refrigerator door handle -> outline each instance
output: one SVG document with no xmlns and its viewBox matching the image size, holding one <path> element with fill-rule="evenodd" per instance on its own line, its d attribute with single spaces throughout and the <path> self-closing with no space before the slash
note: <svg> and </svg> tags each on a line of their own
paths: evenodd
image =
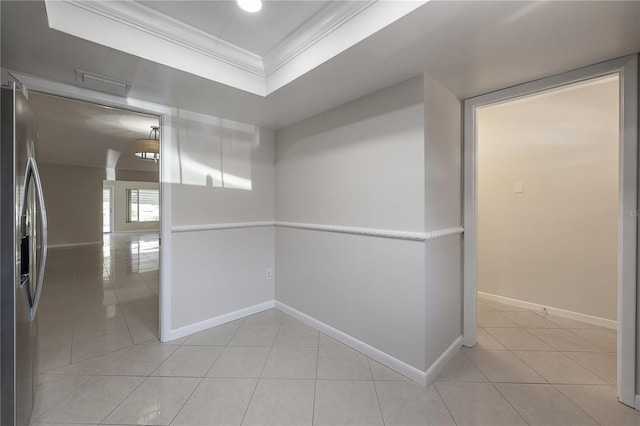
<svg viewBox="0 0 640 426">
<path fill-rule="evenodd" d="M 39 257 L 39 263 L 37 267 L 37 274 L 34 299 L 30 311 L 30 315 L 32 320 L 34 319 L 37 311 L 43 286 L 48 247 L 48 227 L 47 216 L 41 180 L 36 161 L 34 157 L 30 157 L 29 162 L 33 175 L 36 191 L 36 198 L 40 214 L 40 218 L 39 222 L 40 226 L 40 240 L 41 254 Z"/>
<path fill-rule="evenodd" d="M 25 171 L 23 207 L 21 217 L 23 221 L 21 225 L 22 243 L 22 263 L 26 263 L 27 269 L 23 264 L 21 282 L 25 285 L 25 289 L 29 303 L 29 314 L 32 321 L 35 318 L 42 290 L 47 255 L 48 243 L 48 232 L 47 217 L 41 181 L 36 161 L 33 157 L 29 157 Z M 30 251 L 31 245 L 30 238 L 26 233 L 26 223 L 25 223 L 29 183 L 33 179 L 35 191 L 36 202 L 40 215 L 39 221 L 40 229 L 39 235 L 40 239 L 41 254 L 38 258 L 37 273 L 35 284 L 33 297 L 31 296 L 28 284 L 33 277 L 30 277 L 28 264 L 30 257 Z"/>
</svg>

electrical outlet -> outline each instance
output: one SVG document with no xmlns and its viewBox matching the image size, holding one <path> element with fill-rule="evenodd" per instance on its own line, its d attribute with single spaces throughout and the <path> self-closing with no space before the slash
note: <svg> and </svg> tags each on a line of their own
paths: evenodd
<svg viewBox="0 0 640 426">
<path fill-rule="evenodd" d="M 273 270 L 271 268 L 267 268 L 266 271 L 266 279 L 269 280 L 273 279 Z"/>
</svg>

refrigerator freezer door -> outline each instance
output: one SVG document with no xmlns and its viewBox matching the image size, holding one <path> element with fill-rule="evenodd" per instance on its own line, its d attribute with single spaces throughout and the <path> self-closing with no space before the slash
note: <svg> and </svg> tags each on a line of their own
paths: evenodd
<svg viewBox="0 0 640 426">
<path fill-rule="evenodd" d="M 36 270 L 38 251 L 32 247 L 38 245 L 36 228 L 41 217 L 39 213 L 36 184 L 26 180 L 29 159 L 34 155 L 32 128 L 33 113 L 24 95 L 14 87 L 2 87 L 1 102 L 2 129 L 0 148 L 0 251 L 1 262 L 0 301 L 0 390 L 1 394 L 0 421 L 2 426 L 26 426 L 30 423 L 37 373 L 36 323 L 32 317 L 33 298 L 29 295 L 35 295 L 37 274 Z M 31 242 L 23 252 L 21 222 L 21 213 L 26 202 L 26 210 L 32 219 L 29 227 Z M 22 268 L 22 256 L 29 264 Z M 28 271 L 28 276 L 24 281 L 21 274 Z"/>
</svg>

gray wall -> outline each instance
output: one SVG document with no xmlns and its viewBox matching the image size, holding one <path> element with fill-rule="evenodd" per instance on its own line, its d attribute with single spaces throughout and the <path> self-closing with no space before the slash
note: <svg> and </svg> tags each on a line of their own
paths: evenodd
<svg viewBox="0 0 640 426">
<path fill-rule="evenodd" d="M 70 245 L 102 242 L 102 188 L 105 171 L 99 168 L 85 167 L 39 163 L 39 170 L 41 175 L 49 228 L 49 245 Z"/>
<path fill-rule="evenodd" d="M 172 147 L 171 194 L 171 213 L 173 226 L 211 225 L 216 226 L 232 223 L 274 221 L 274 178 L 275 170 L 274 149 L 274 131 L 241 123 L 226 122 L 218 118 L 191 113 L 173 119 L 176 144 Z M 202 230 L 172 233 L 172 292 L 171 299 L 172 330 L 186 327 L 265 302 L 272 301 L 274 297 L 274 279 L 266 280 L 266 269 L 274 269 L 274 226 L 236 229 Z"/>
<path fill-rule="evenodd" d="M 134 170 L 124 170 L 116 169 L 116 181 L 126 181 L 149 182 L 159 182 L 159 172 L 153 172 Z"/>
<path fill-rule="evenodd" d="M 431 231 L 462 226 L 462 102 L 425 73 L 424 78 L 425 126 L 424 130 L 425 146 L 424 154 L 425 164 L 425 231 Z M 426 350 L 425 370 L 429 368 L 458 337 L 462 335 L 463 289 L 462 274 L 462 236 L 457 234 L 426 241 L 425 255 L 426 263 L 425 284 L 426 328 L 425 332 Z"/>
<path fill-rule="evenodd" d="M 280 221 L 422 232 L 424 228 L 424 112 L 422 75 L 276 132 L 276 219 Z M 424 244 L 420 242 L 278 227 L 276 231 L 276 300 L 315 318 L 421 370 L 425 363 L 425 329 Z"/>
</svg>

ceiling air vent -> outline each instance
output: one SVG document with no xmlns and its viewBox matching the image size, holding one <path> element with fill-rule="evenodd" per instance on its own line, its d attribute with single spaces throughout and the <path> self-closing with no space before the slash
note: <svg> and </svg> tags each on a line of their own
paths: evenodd
<svg viewBox="0 0 640 426">
<path fill-rule="evenodd" d="M 84 87 L 94 90 L 120 96 L 127 96 L 130 92 L 133 86 L 133 83 L 118 80 L 97 74 L 77 69 L 75 71 L 76 81 L 80 82 Z"/>
</svg>

